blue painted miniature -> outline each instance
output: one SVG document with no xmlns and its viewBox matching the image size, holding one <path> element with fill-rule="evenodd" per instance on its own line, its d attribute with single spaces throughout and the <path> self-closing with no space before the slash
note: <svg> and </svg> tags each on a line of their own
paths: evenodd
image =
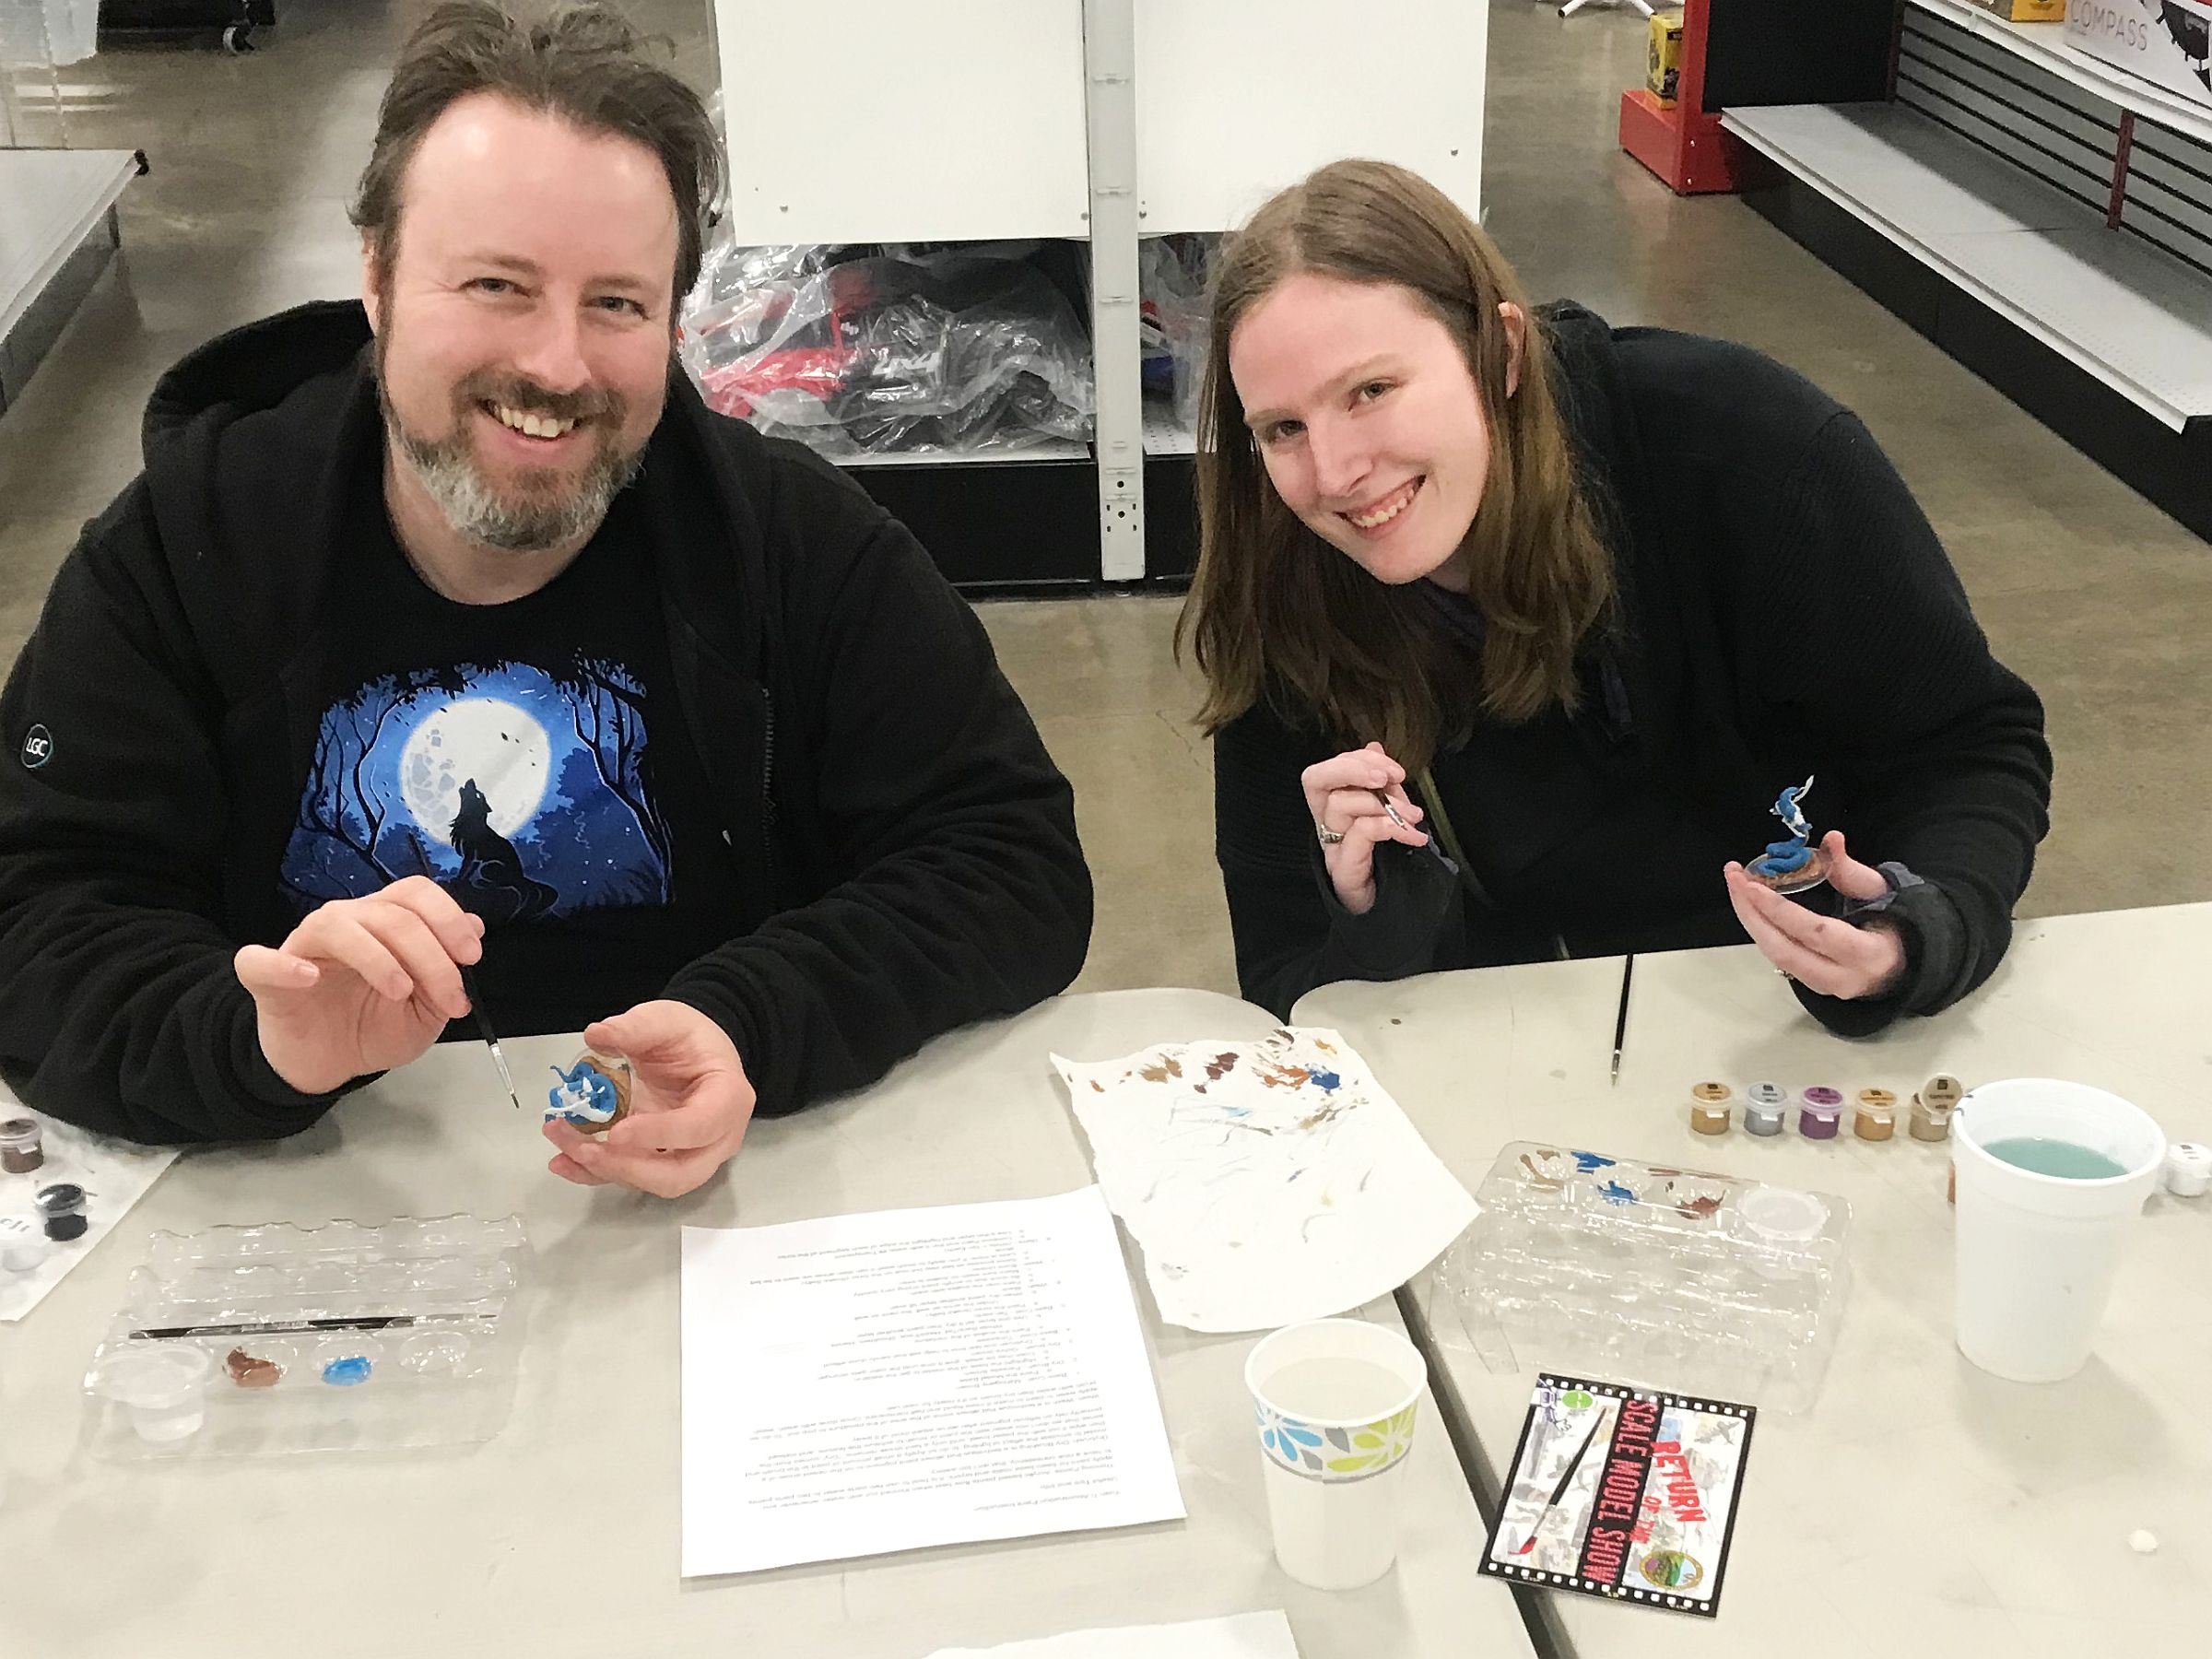
<svg viewBox="0 0 2212 1659">
<path fill-rule="evenodd" d="M 626 1075 L 618 1078 L 617 1072 L 627 1073 L 627 1068 L 588 1053 L 580 1057 L 570 1068 L 552 1067 L 560 1083 L 550 1088 L 544 1121 L 562 1120 L 588 1133 L 604 1130 L 622 1115 L 627 1104 Z"/>
<path fill-rule="evenodd" d="M 1811 844 L 1812 831 L 1800 805 L 1815 781 L 1809 775 L 1803 784 L 1783 789 L 1771 810 L 1791 832 L 1789 838 L 1769 843 L 1764 853 L 1747 863 L 1747 873 L 1754 879 L 1782 893 L 1794 893 L 1818 885 L 1827 877 L 1827 855 Z"/>
</svg>

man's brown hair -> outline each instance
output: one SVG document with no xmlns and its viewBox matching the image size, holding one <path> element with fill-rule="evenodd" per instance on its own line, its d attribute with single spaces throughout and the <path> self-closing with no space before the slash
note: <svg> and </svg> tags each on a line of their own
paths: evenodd
<svg viewBox="0 0 2212 1659">
<path fill-rule="evenodd" d="M 407 37 L 381 104 L 374 144 L 349 214 L 370 242 L 379 288 L 387 285 L 398 247 L 405 173 L 423 136 L 453 103 L 473 95 L 490 94 L 567 121 L 583 132 L 626 137 L 654 152 L 676 200 L 678 233 L 671 310 L 689 292 L 700 266 L 705 232 L 722 178 L 721 141 L 700 100 L 684 81 L 644 57 L 645 40 L 619 12 L 597 4 L 562 6 L 536 23 L 524 22 L 488 0 L 441 0 Z"/>
</svg>

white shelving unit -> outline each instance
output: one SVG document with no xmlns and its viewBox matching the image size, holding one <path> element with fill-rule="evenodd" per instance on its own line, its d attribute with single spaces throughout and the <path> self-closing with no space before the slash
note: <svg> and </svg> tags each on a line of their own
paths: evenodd
<svg viewBox="0 0 2212 1659">
<path fill-rule="evenodd" d="M 1145 576 L 1145 458 L 1190 453 L 1193 443 L 1148 415 L 1138 383 L 1137 241 L 1142 235 L 1230 229 L 1271 193 L 1330 159 L 1369 154 L 1416 168 L 1478 215 L 1488 7 L 1472 0 L 1372 0 L 1356 10 L 1336 0 L 844 0 L 830 18 L 782 0 L 715 0 L 715 23 L 732 168 L 731 218 L 740 243 L 1052 239 L 1088 243 L 1097 407 L 1095 444 L 1101 578 L 1125 582 Z"/>
<path fill-rule="evenodd" d="M 1734 110 L 1722 118 L 1724 127 L 2045 344 L 2179 433 L 2192 418 L 2212 416 L 2212 281 L 2147 244 L 2116 236 L 2086 217 L 2077 200 L 2038 180 L 1914 110 L 1895 105 L 1801 105 Z"/>
<path fill-rule="evenodd" d="M 16 396 L 118 243 L 112 208 L 141 164 L 134 152 L 0 149 L 0 413 Z"/>
<path fill-rule="evenodd" d="M 2130 111 L 2199 142 L 2212 145 L 2212 107 L 2191 100 L 2129 74 L 2110 62 L 2077 50 L 2065 40 L 2066 25 L 2062 22 L 2015 23 L 1962 0 L 1908 0 L 1912 7 L 1944 19 L 2122 109 Z"/>
</svg>

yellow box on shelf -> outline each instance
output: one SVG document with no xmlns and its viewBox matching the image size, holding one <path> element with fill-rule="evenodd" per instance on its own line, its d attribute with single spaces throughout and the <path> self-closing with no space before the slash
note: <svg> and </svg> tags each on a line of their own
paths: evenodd
<svg viewBox="0 0 2212 1659">
<path fill-rule="evenodd" d="M 1647 88 L 1662 105 L 1671 107 L 1677 102 L 1684 18 L 1682 7 L 1653 13 L 1649 21 L 1649 46 L 1647 63 Z"/>
<path fill-rule="evenodd" d="M 1970 4 L 2013 22 L 2063 21 L 2067 13 L 2067 0 L 1966 0 Z"/>
</svg>

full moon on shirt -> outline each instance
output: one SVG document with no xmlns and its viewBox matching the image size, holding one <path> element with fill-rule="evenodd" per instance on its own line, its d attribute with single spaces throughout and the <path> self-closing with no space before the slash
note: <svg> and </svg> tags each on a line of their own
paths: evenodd
<svg viewBox="0 0 2212 1659">
<path fill-rule="evenodd" d="M 399 770 L 404 803 L 423 830 L 450 845 L 463 781 L 473 779 L 488 802 L 490 827 L 508 837 L 532 819 L 544 795 L 550 771 L 550 747 L 546 731 L 533 716 L 510 702 L 489 698 L 465 698 L 447 704 L 426 718 L 412 733 L 402 752 Z"/>
</svg>

